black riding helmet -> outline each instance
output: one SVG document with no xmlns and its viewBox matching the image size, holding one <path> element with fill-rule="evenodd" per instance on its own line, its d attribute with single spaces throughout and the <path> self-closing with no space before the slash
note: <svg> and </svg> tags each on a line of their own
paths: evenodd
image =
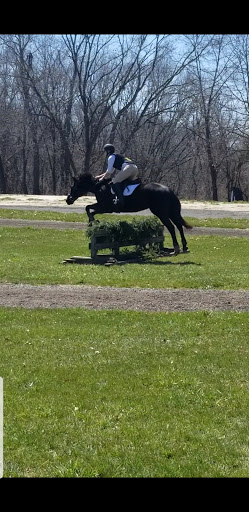
<svg viewBox="0 0 249 512">
<path fill-rule="evenodd" d="M 113 154 L 115 151 L 115 149 L 113 145 L 111 144 L 106 144 L 103 149 L 108 153 L 106 154 Z"/>
</svg>

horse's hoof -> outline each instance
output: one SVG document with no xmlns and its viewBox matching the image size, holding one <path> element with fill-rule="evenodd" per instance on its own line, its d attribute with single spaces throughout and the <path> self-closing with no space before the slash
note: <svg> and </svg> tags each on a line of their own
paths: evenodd
<svg viewBox="0 0 249 512">
<path fill-rule="evenodd" d="M 180 253 L 180 249 L 179 246 L 174 246 L 174 255 L 178 255 Z"/>
</svg>

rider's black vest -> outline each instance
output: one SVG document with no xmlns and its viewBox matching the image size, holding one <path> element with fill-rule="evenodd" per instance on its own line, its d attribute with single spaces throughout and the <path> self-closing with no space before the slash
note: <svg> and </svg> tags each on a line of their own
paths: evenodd
<svg viewBox="0 0 249 512">
<path fill-rule="evenodd" d="M 119 154 L 114 154 L 115 156 L 115 160 L 113 166 L 115 169 L 120 170 L 124 162 L 126 162 L 130 164 L 133 163 L 132 160 Z"/>
</svg>

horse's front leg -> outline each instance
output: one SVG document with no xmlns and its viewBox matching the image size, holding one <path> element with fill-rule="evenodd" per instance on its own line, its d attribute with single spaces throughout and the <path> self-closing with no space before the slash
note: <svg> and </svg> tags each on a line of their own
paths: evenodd
<svg viewBox="0 0 249 512">
<path fill-rule="evenodd" d="M 95 208 L 97 205 L 98 204 L 94 204 L 92 205 L 87 205 L 85 209 L 88 217 L 88 224 L 90 225 L 94 222 L 98 222 L 100 221 L 95 221 L 94 215 L 97 213 Z M 91 211 L 92 210 L 94 211 Z"/>
</svg>

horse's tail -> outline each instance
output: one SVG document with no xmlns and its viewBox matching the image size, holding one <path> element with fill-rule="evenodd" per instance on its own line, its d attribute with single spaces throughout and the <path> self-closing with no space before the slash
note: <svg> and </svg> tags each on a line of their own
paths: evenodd
<svg viewBox="0 0 249 512">
<path fill-rule="evenodd" d="M 183 219 L 181 215 L 180 216 L 181 222 L 183 226 L 187 229 L 191 229 L 194 227 L 191 225 Z"/>
<path fill-rule="evenodd" d="M 171 193 L 173 200 L 173 209 L 174 213 L 172 217 L 173 222 L 177 221 L 179 224 L 183 226 L 187 229 L 191 229 L 194 227 L 191 225 L 186 221 L 185 221 L 181 215 L 181 203 L 179 199 L 173 191 L 171 191 Z"/>
<path fill-rule="evenodd" d="M 184 220 L 180 213 L 175 214 L 170 216 L 170 218 L 174 223 L 174 224 L 183 226 L 187 229 L 191 229 L 194 227 L 188 223 L 188 222 Z"/>
</svg>

